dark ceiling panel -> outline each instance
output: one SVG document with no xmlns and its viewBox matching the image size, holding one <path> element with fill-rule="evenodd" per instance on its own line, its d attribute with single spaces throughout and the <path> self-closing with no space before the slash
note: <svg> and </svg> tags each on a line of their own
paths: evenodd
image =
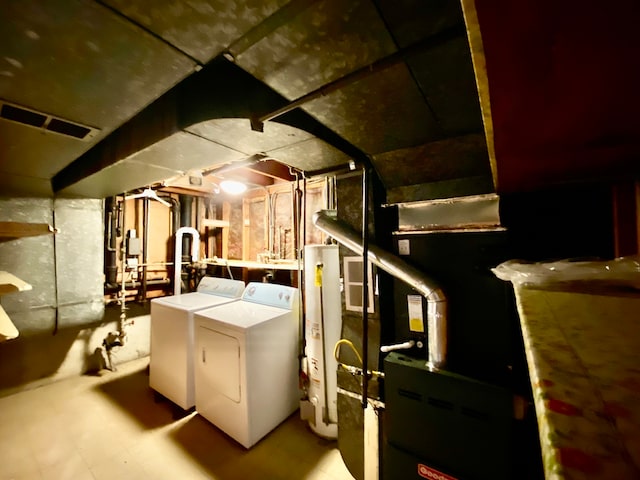
<svg viewBox="0 0 640 480">
<path fill-rule="evenodd" d="M 144 26 L 184 52 L 204 63 L 226 50 L 228 46 L 252 28 L 259 24 L 283 6 L 289 0 L 193 0 L 186 2 L 171 0 L 106 0 L 104 1 L 127 17 Z"/>
<path fill-rule="evenodd" d="M 287 98 L 294 99 L 346 74 L 395 52 L 395 46 L 373 4 L 368 0 L 325 0 L 301 13 L 295 20 L 276 30 L 237 57 L 237 64 Z"/>
<path fill-rule="evenodd" d="M 440 130 L 405 64 L 401 63 L 328 95 L 319 98 L 305 105 L 303 109 L 321 122 L 328 125 L 341 136 L 366 152 L 373 154 L 421 144 L 439 138 L 441 134 Z"/>
<path fill-rule="evenodd" d="M 78 0 L 22 1 L 3 2 L 0 20 L 0 42 L 3 52 L 0 62 L 0 98 L 72 121 L 109 130 L 116 127 L 193 71 L 194 62 L 151 35 L 95 2 Z"/>
<path fill-rule="evenodd" d="M 279 149 L 266 152 L 268 155 L 281 162 L 304 171 L 312 171 L 335 167 L 348 164 L 350 158 L 344 153 L 325 142 L 316 138 L 311 139 L 301 142 Z"/>
<path fill-rule="evenodd" d="M 466 37 L 459 37 L 435 48 L 430 49 L 407 60 L 408 65 L 439 122 L 445 136 L 451 136 L 474 132 L 483 132 L 482 118 L 478 98 L 478 93 L 468 43 Z"/>
<path fill-rule="evenodd" d="M 352 158 L 367 162 L 366 154 L 375 154 L 376 167 L 390 186 L 486 174 L 486 146 L 459 134 L 482 131 L 466 37 L 415 54 L 344 87 L 316 99 L 264 125 L 264 133 L 252 131 L 247 117 L 257 116 L 397 52 L 396 43 L 403 48 L 434 37 L 462 21 L 457 2 L 405 0 L 291 0 L 194 0 L 187 2 L 139 0 L 54 0 L 47 2 L 30 0 L 5 6 L 0 24 L 0 41 L 6 52 L 0 59 L 0 99 L 100 129 L 94 141 L 84 142 L 0 121 L 0 176 L 50 195 L 49 179 L 65 171 L 82 172 L 57 186 L 61 195 L 101 197 L 162 181 L 187 172 L 229 164 L 262 152 L 298 169 L 314 172 L 344 166 Z M 209 64 L 177 89 L 160 108 L 147 107 L 193 70 L 198 62 Z M 221 58 L 210 59 L 229 48 L 236 57 L 236 66 Z M 457 141 L 441 142 L 441 138 L 456 135 Z M 415 162 L 426 165 L 416 176 Z M 233 69 L 247 77 L 226 75 Z M 72 161 L 83 158 L 82 170 Z M 10 184 L 15 192 L 23 187 Z"/>
<path fill-rule="evenodd" d="M 12 174 L 45 178 L 50 178 L 68 162 L 70 158 L 75 158 L 89 148 L 92 144 L 80 140 L 16 123 L 0 119 L 0 176 L 7 174 Z"/>
<path fill-rule="evenodd" d="M 481 176 L 490 176 L 491 173 L 484 135 L 477 134 L 443 140 L 411 148 L 405 148 L 373 156 L 373 162 L 379 175 L 387 188 L 440 181 L 458 178 Z"/>
<path fill-rule="evenodd" d="M 264 132 L 252 131 L 249 119 L 215 119 L 189 126 L 185 130 L 222 145 L 244 153 L 248 156 L 272 150 L 312 138 L 312 135 L 302 130 L 276 122 L 267 122 L 264 127 Z"/>
<path fill-rule="evenodd" d="M 128 157 L 126 159 L 156 167 L 163 167 L 185 173 L 191 170 L 197 170 L 242 159 L 246 157 L 243 153 L 235 151 L 200 137 L 184 132 L 178 132 Z M 163 180 L 170 176 L 159 179 L 155 177 L 151 180 L 142 183 L 137 187 L 141 187 L 154 181 Z"/>
<path fill-rule="evenodd" d="M 464 22 L 460 2 L 448 0 L 374 0 L 388 27 L 399 47 L 404 48 L 422 39 L 443 31 L 453 26 Z"/>
<path fill-rule="evenodd" d="M 115 164 L 111 165 L 56 193 L 56 195 L 63 197 L 75 197 L 104 198 L 118 194 L 124 191 L 130 191 L 162 180 L 180 175 L 179 171 L 129 160 L 124 160 Z"/>
</svg>

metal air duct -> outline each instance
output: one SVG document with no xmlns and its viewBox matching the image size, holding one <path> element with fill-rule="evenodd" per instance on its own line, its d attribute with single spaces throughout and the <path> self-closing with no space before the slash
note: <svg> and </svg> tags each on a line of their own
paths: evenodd
<svg viewBox="0 0 640 480">
<path fill-rule="evenodd" d="M 428 366 L 435 368 L 443 368 L 446 361 L 447 339 L 447 299 L 438 284 L 422 272 L 395 255 L 369 243 L 368 248 L 368 260 L 395 277 L 405 282 L 424 296 L 427 301 L 428 349 Z M 335 239 L 343 245 L 358 254 L 362 255 L 363 249 L 361 236 L 345 223 L 337 219 L 335 211 L 318 211 L 313 216 L 313 222 L 315 226 Z"/>
</svg>

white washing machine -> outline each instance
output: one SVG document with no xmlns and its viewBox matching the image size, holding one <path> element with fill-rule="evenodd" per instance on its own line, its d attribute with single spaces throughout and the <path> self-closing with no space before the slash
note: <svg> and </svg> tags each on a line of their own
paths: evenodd
<svg viewBox="0 0 640 480">
<path fill-rule="evenodd" d="M 265 283 L 249 283 L 240 301 L 196 312 L 195 319 L 196 364 L 195 369 L 197 412 L 246 448 L 250 448 L 297 409 L 299 402 L 298 379 L 298 333 L 299 329 L 298 292 L 297 288 Z"/>
<path fill-rule="evenodd" d="M 187 411 L 195 405 L 194 367 L 194 336 L 193 315 L 196 311 L 239 300 L 244 290 L 245 285 L 243 281 L 211 277 L 203 277 L 195 292 L 152 299 L 151 304 L 150 387 Z"/>
</svg>

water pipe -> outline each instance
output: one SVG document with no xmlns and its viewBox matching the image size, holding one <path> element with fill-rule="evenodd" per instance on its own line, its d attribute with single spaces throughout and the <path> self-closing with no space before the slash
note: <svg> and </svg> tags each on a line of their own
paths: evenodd
<svg viewBox="0 0 640 480">
<path fill-rule="evenodd" d="M 174 295 L 181 295 L 181 280 L 182 262 L 181 263 L 182 256 L 182 239 L 185 234 L 190 234 L 193 238 L 191 246 L 191 260 L 194 262 L 198 261 L 200 246 L 200 236 L 198 231 L 192 227 L 181 227 L 176 232 L 176 237 L 174 267 Z"/>
</svg>

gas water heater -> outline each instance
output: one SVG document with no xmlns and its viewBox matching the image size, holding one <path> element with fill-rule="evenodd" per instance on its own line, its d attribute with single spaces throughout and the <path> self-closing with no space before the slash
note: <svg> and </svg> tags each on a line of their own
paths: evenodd
<svg viewBox="0 0 640 480">
<path fill-rule="evenodd" d="M 304 251 L 304 279 L 305 305 L 305 351 L 307 375 L 309 379 L 308 394 L 308 414 L 304 416 L 315 433 L 326 438 L 337 438 L 337 363 L 333 353 L 334 347 L 340 338 L 342 325 L 342 313 L 338 245 L 306 245 Z"/>
</svg>

